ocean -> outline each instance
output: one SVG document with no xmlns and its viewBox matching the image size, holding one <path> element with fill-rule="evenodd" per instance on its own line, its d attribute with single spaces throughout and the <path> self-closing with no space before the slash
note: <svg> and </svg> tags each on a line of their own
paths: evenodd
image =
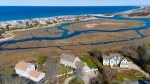
<svg viewBox="0 0 150 84">
<path fill-rule="evenodd" d="M 37 18 L 41 18 L 55 16 L 73 15 L 77 15 L 94 14 L 101 14 L 114 13 L 121 12 L 133 9 L 140 8 L 137 6 L 85 6 L 87 7 L 83 6 L 76 6 L 78 7 L 72 6 L 44 6 L 45 7 L 41 6 L 0 6 L 0 21 L 4 21 L 17 20 L 28 19 Z"/>
</svg>

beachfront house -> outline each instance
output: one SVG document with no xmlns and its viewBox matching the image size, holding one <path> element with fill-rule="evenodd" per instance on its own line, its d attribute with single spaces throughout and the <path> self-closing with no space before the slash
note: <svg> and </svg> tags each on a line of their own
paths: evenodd
<svg viewBox="0 0 150 84">
<path fill-rule="evenodd" d="M 17 63 L 15 67 L 15 71 L 17 75 L 18 73 L 18 75 L 32 80 L 36 82 L 38 82 L 44 78 L 45 77 L 45 73 L 44 73 L 37 71 L 35 65 L 34 65 L 30 63 L 28 63 L 24 61 L 21 61 Z"/>
<path fill-rule="evenodd" d="M 65 54 L 63 53 L 60 58 L 60 64 L 67 66 L 69 66 L 75 68 L 77 67 L 75 65 L 76 61 L 80 61 L 80 59 L 79 58 L 69 54 Z"/>
<path fill-rule="evenodd" d="M 110 53 L 108 56 L 106 55 L 103 56 L 103 65 L 107 65 L 111 67 L 120 66 L 118 67 L 124 68 L 128 68 L 128 62 L 121 54 L 115 53 Z"/>
</svg>

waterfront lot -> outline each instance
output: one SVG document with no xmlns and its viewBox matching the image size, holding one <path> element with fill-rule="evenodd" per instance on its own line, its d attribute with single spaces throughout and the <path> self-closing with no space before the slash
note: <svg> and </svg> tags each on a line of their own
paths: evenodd
<svg viewBox="0 0 150 84">
<path fill-rule="evenodd" d="M 0 46 L 3 48 L 8 49 L 6 50 L 0 51 L 0 68 L 1 70 L 7 67 L 14 66 L 14 64 L 20 60 L 35 61 L 37 57 L 38 56 L 42 55 L 51 56 L 60 56 L 61 53 L 70 53 L 72 48 L 73 47 L 75 55 L 80 55 L 86 53 L 91 50 L 96 49 L 100 49 L 103 51 L 109 50 L 112 49 L 119 49 L 124 46 L 129 45 L 129 43 L 135 44 L 141 42 L 146 43 L 144 44 L 149 44 L 150 42 L 149 43 L 150 38 L 148 33 L 144 33 L 148 31 L 143 31 L 141 32 L 149 36 L 147 37 L 142 39 L 126 42 L 124 42 L 110 43 L 106 45 L 104 44 L 96 44 L 94 43 L 105 42 L 120 40 L 128 39 L 129 40 L 131 38 L 138 38 L 140 37 L 135 31 L 127 30 L 129 31 L 117 32 L 98 32 L 84 33 L 74 37 L 65 39 L 63 40 L 53 40 L 55 41 L 47 40 L 41 40 L 33 41 L 19 42 L 15 44 L 6 45 Z M 44 32 L 46 28 L 38 28 L 40 29 L 21 31 L 17 31 L 13 32 L 14 36 L 15 37 L 11 40 L 16 40 L 29 38 L 42 37 L 60 37 L 61 33 L 52 33 Z M 89 30 L 98 28 L 102 30 L 109 30 L 124 29 L 126 25 L 128 27 L 126 28 L 132 28 L 140 26 L 141 22 L 136 22 L 136 21 L 132 23 L 137 25 L 135 25 L 129 24 L 133 22 L 128 22 L 122 21 L 126 23 L 127 24 L 122 26 L 105 26 L 101 27 L 100 25 L 96 27 L 90 28 L 79 27 L 75 27 L 75 29 L 80 30 Z M 56 27 L 52 27 L 47 31 L 52 32 L 62 32 L 62 30 L 58 30 Z M 120 21 L 110 20 L 111 21 L 105 20 L 103 18 L 103 23 L 105 22 L 109 23 L 108 22 L 112 23 L 115 21 L 115 23 L 123 23 Z M 67 29 L 69 29 L 69 33 L 74 32 L 74 28 L 67 28 L 68 26 L 64 27 Z M 96 20 L 95 24 L 96 23 L 101 23 L 102 20 Z M 83 24 L 83 23 L 78 23 L 74 25 L 76 25 L 79 24 Z M 86 26 L 86 21 L 85 23 L 84 21 L 84 26 Z M 88 25 L 90 22 L 91 21 L 87 21 Z M 73 46 L 72 45 L 72 40 L 73 42 Z M 94 23 L 93 21 L 90 23 Z M 73 25 L 69 25 L 72 26 L 74 26 Z"/>
</svg>

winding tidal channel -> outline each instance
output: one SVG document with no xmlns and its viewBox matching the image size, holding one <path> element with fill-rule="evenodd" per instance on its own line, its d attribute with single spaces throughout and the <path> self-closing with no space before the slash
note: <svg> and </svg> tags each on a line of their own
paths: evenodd
<svg viewBox="0 0 150 84">
<path fill-rule="evenodd" d="M 0 51 L 7 50 L 17 50 L 28 49 L 43 48 L 52 47 L 56 47 L 61 49 L 62 46 L 47 46 L 35 47 L 19 48 L 6 48 L 2 47 L 5 45 L 9 45 L 23 42 L 35 41 L 50 40 L 61 40 L 71 38 L 79 35 L 84 33 L 86 34 L 98 32 L 119 32 L 130 31 L 128 30 L 136 32 L 140 37 L 136 38 L 138 37 L 133 38 L 133 37 L 129 39 L 118 40 L 110 41 L 103 42 L 89 43 L 86 44 L 82 43 L 79 45 L 99 45 L 108 44 L 120 42 L 126 42 L 134 40 L 142 39 L 146 37 L 145 35 L 141 33 L 141 30 L 145 30 L 150 28 L 150 18 L 129 18 L 121 17 L 120 15 L 116 15 L 116 16 L 109 18 L 111 17 L 107 18 L 109 17 L 104 17 L 107 19 L 122 20 L 137 20 L 142 21 L 146 23 L 146 25 L 138 28 L 128 28 L 124 29 L 112 30 L 90 30 L 76 31 L 72 32 L 74 33 L 69 34 L 69 30 L 65 29 L 65 26 L 68 26 L 76 23 L 77 22 L 65 23 L 64 23 L 58 26 L 56 26 L 56 28 L 64 32 L 58 32 L 61 33 L 61 36 L 57 37 L 37 37 L 33 36 L 32 38 L 28 38 L 16 40 L 10 40 L 2 42 L 0 42 Z M 44 32 L 49 33 L 55 33 L 53 32 L 49 32 L 49 29 L 51 28 L 45 28 Z M 105 18 L 103 17 L 96 17 L 99 18 Z M 65 46 L 71 46 L 69 45 L 62 45 Z"/>
</svg>

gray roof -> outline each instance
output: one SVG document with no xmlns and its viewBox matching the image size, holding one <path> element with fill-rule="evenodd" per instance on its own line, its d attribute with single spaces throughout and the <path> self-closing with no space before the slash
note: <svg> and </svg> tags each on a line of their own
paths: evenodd
<svg viewBox="0 0 150 84">
<path fill-rule="evenodd" d="M 83 68 L 85 65 L 83 62 L 79 61 L 78 60 L 75 64 L 75 66 L 79 69 L 83 69 Z"/>
<path fill-rule="evenodd" d="M 124 58 L 121 54 L 117 53 L 111 53 L 108 55 L 103 55 L 103 59 L 105 60 L 109 60 L 114 57 L 120 57 L 122 61 L 123 57 Z"/>
<path fill-rule="evenodd" d="M 110 60 L 110 56 L 105 56 L 107 55 L 103 56 L 103 60 Z"/>
<path fill-rule="evenodd" d="M 71 62 L 75 62 L 74 61 L 76 57 L 74 55 L 68 54 L 64 54 L 64 53 L 61 55 L 61 59 L 64 60 Z"/>
</svg>

